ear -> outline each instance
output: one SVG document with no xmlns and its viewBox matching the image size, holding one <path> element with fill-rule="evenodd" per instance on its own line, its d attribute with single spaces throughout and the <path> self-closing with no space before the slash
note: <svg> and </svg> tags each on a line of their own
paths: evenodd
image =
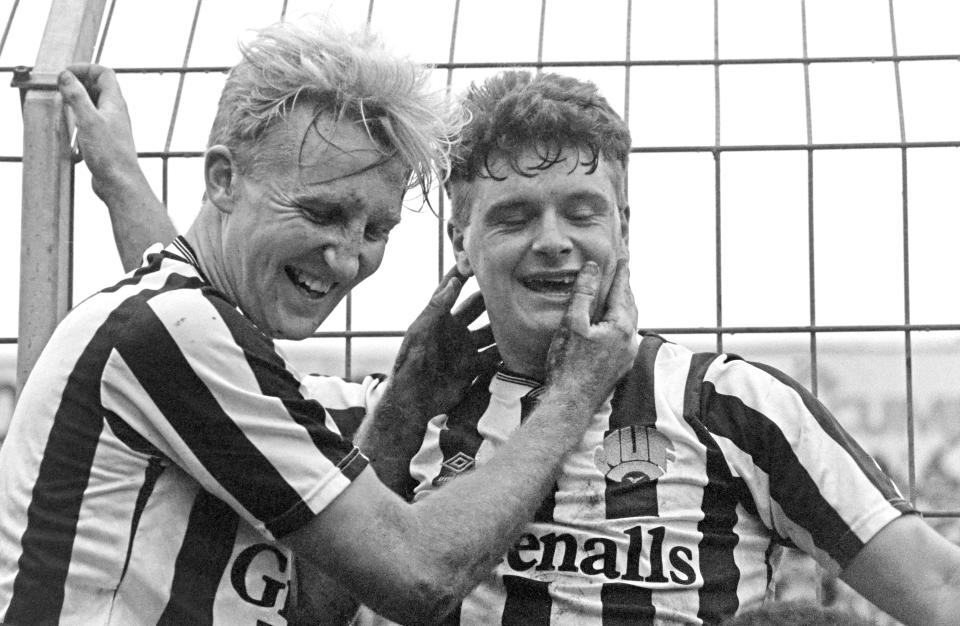
<svg viewBox="0 0 960 626">
<path fill-rule="evenodd" d="M 473 276 L 473 270 L 468 256 L 464 247 L 465 230 L 449 221 L 447 224 L 447 233 L 452 245 L 458 271 L 464 276 Z"/>
<path fill-rule="evenodd" d="M 204 170 L 206 198 L 216 206 L 220 211 L 228 213 L 233 212 L 238 192 L 238 167 L 229 148 L 222 145 L 215 145 L 208 149 L 205 154 Z"/>
</svg>

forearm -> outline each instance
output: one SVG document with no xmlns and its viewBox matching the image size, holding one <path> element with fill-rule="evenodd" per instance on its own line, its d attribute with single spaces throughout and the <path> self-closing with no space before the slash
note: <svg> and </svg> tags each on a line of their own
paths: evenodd
<svg viewBox="0 0 960 626">
<path fill-rule="evenodd" d="M 336 576 L 360 601 L 389 618 L 406 623 L 437 623 L 494 568 L 532 517 L 554 484 L 567 452 L 579 443 L 596 410 L 609 396 L 620 377 L 628 370 L 637 355 L 636 318 L 625 262 L 619 263 L 604 317 L 595 325 L 588 321 L 599 283 L 599 268 L 589 261 L 578 275 L 566 314 L 547 354 L 548 376 L 535 408 L 492 458 L 421 500 L 409 506 L 378 481 L 373 471 L 364 471 L 307 526 L 292 533 L 285 539 L 294 550 L 310 557 L 331 576 Z"/>
<path fill-rule="evenodd" d="M 953 580 L 941 585 L 937 599 L 932 601 L 931 605 L 935 608 L 936 615 L 931 621 L 916 621 L 917 626 L 946 626 L 955 625 L 960 614 L 960 572 L 957 572 Z M 910 624 L 914 616 L 901 617 L 905 624 Z"/>
<path fill-rule="evenodd" d="M 296 562 L 297 582 L 297 593 L 291 611 L 287 616 L 288 622 L 293 626 L 333 626 L 350 624 L 358 611 L 359 605 L 347 590 L 333 579 L 326 575 L 315 565 L 309 561 L 298 558 Z"/>
<path fill-rule="evenodd" d="M 863 594 L 878 607 L 907 626 L 955 626 L 960 612 L 960 571 L 956 571 L 951 579 L 943 579 L 940 572 L 930 572 L 929 575 L 919 577 L 918 584 L 924 587 L 915 596 L 901 589 L 890 589 L 888 594 L 878 595 L 870 593 Z"/>
<path fill-rule="evenodd" d="M 593 412 L 593 405 L 558 394 L 546 393 L 524 424 L 498 451 L 495 457 L 475 470 L 458 478 L 413 506 L 396 542 L 409 548 L 404 560 L 417 564 L 416 570 L 425 574 L 420 586 L 429 590 L 435 617 L 448 611 L 488 575 L 515 541 L 553 486 L 566 452 L 581 439 L 584 426 Z"/>
<path fill-rule="evenodd" d="M 895 618 L 910 626 L 944 626 L 955 623 L 960 611 L 960 549 L 931 528 L 918 515 L 904 515 L 892 521 L 867 543 L 841 574 L 841 578 L 867 599 Z"/>
<path fill-rule="evenodd" d="M 545 392 L 538 406 L 491 460 L 410 506 L 388 490 L 369 470 L 364 472 L 308 526 L 285 538 L 292 549 L 344 585 L 356 599 L 382 615 L 402 623 L 437 623 L 488 574 L 516 539 L 555 482 L 559 466 L 567 451 L 582 438 L 582 432 L 593 411 L 593 405 L 585 406 L 584 394 L 563 396 Z"/>
<path fill-rule="evenodd" d="M 139 266 L 144 251 L 151 245 L 157 242 L 168 244 L 176 237 L 177 233 L 164 206 L 153 192 L 142 172 L 137 168 L 135 172 L 112 176 L 109 182 L 96 180 L 94 190 L 108 208 L 115 240 L 124 270 L 129 271 Z"/>
</svg>

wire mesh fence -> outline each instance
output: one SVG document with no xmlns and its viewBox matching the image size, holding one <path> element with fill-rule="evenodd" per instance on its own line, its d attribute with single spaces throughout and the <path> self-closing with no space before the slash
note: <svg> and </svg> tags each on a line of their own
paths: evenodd
<svg viewBox="0 0 960 626">
<path fill-rule="evenodd" d="M 960 467 L 953 452 L 960 443 L 960 393 L 954 383 L 960 370 L 960 298 L 946 280 L 960 261 L 953 233 L 959 232 L 957 168 L 960 164 L 960 45 L 949 27 L 960 14 L 953 2 L 797 0 L 773 3 L 756 0 L 616 0 L 588 5 L 570 0 L 467 0 L 407 2 L 321 2 L 329 17 L 348 24 L 367 22 L 417 59 L 433 65 L 435 85 L 455 91 L 504 67 L 566 73 L 595 81 L 630 125 L 634 140 L 629 177 L 633 279 L 643 326 L 694 348 L 726 350 L 778 366 L 815 391 L 893 476 L 906 494 L 945 535 L 960 542 Z M 94 59 L 115 68 L 130 106 L 142 166 L 180 229 L 185 229 L 200 203 L 203 147 L 225 73 L 237 57 L 236 42 L 247 29 L 317 9 L 317 2 L 182 0 L 146 4 L 129 0 L 108 0 Z M 434 188 L 428 198 L 407 198 L 409 207 L 379 273 L 354 291 L 311 340 L 286 347 L 301 368 L 352 377 L 388 368 L 405 329 L 453 259 L 445 235 L 446 198 Z M 73 298 L 81 299 L 121 272 L 105 211 L 90 191 L 89 176 L 80 164 L 74 174 Z M 39 25 L 35 6 L 0 1 L 0 73 L 12 76 L 16 66 L 32 64 L 30 41 Z M 3 230 L 4 293 L 16 294 L 18 203 L 13 191 Z M 10 191 L 19 186 L 21 137 L 13 131 L 0 144 L 0 179 Z M 16 349 L 16 302 L 8 299 L 0 317 L 0 348 Z M 0 99 L 5 128 L 17 128 L 17 93 L 12 89 Z M 0 387 L 0 412 L 12 406 L 12 385 Z"/>
</svg>

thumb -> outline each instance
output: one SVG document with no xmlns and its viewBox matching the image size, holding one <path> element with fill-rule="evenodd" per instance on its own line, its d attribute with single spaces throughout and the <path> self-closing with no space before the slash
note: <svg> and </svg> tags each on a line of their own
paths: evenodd
<svg viewBox="0 0 960 626">
<path fill-rule="evenodd" d="M 592 261 L 587 261 L 579 272 L 573 287 L 573 292 L 564 316 L 563 325 L 575 332 L 582 335 L 586 335 L 590 325 L 590 315 L 599 289 L 600 275 L 599 269 L 596 263 Z"/>
<path fill-rule="evenodd" d="M 78 123 L 81 123 L 96 115 L 97 111 L 86 89 L 73 73 L 68 70 L 64 70 L 58 77 L 58 89 L 64 100 L 74 112 L 78 119 Z"/>
</svg>

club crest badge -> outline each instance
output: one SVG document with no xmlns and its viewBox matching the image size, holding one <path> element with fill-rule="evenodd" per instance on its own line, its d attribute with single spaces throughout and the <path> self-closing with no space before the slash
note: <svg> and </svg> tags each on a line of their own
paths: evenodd
<svg viewBox="0 0 960 626">
<path fill-rule="evenodd" d="M 668 463 L 675 460 L 673 444 L 664 434 L 649 426 L 627 426 L 610 433 L 604 439 L 602 447 L 597 448 L 594 458 L 597 468 L 609 479 L 616 482 L 642 483 L 658 479 L 667 471 Z"/>
</svg>

